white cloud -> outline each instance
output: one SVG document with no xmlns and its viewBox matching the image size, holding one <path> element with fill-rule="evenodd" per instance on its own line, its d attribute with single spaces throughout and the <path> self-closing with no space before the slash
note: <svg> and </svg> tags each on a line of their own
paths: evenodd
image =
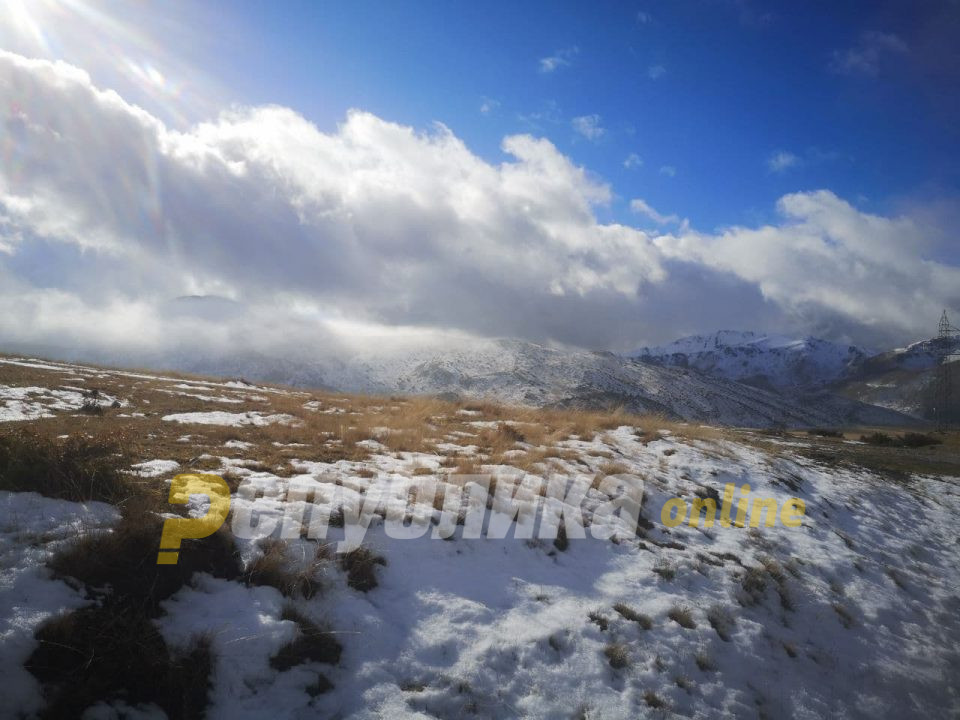
<svg viewBox="0 0 960 720">
<path fill-rule="evenodd" d="M 483 98 L 480 107 L 481 114 L 488 115 L 494 112 L 499 108 L 501 104 L 498 100 L 490 98 Z"/>
<path fill-rule="evenodd" d="M 571 65 L 574 59 L 579 52 L 578 46 L 572 46 L 568 48 L 558 50 L 552 55 L 539 59 L 539 69 L 541 73 L 551 73 L 562 67 L 567 67 Z"/>
<path fill-rule="evenodd" d="M 889 57 L 906 55 L 910 50 L 903 40 L 895 34 L 876 31 L 867 31 L 862 34 L 855 45 L 843 51 L 834 51 L 829 68 L 837 73 L 849 75 L 862 75 L 873 76 L 877 75 L 883 62 Z"/>
<path fill-rule="evenodd" d="M 606 130 L 601 125 L 602 119 L 599 115 L 594 114 L 572 118 L 571 124 L 574 130 L 581 135 L 591 141 L 598 141 L 606 134 Z"/>
<path fill-rule="evenodd" d="M 676 214 L 664 215 L 657 211 L 644 200 L 638 198 L 631 201 L 630 208 L 633 212 L 643 215 L 649 218 L 659 225 L 672 224 L 680 224 L 680 219 Z"/>
<path fill-rule="evenodd" d="M 628 169 L 634 169 L 642 166 L 643 162 L 642 158 L 636 153 L 630 153 L 623 162 L 623 166 Z"/>
<path fill-rule="evenodd" d="M 647 12 L 643 11 L 638 11 L 636 16 L 638 24 L 647 24 L 651 22 L 653 18 L 651 14 Z"/>
<path fill-rule="evenodd" d="M 666 256 L 699 263 L 734 276 L 758 288 L 764 298 L 809 327 L 857 328 L 861 338 L 871 333 L 888 338 L 902 336 L 926 337 L 940 306 L 956 306 L 960 296 L 960 268 L 923 259 L 931 229 L 911 217 L 889 218 L 863 213 L 827 190 L 785 195 L 777 205 L 784 222 L 754 229 L 734 227 L 713 236 L 690 232 L 677 237 L 659 237 L 656 243 Z"/>
<path fill-rule="evenodd" d="M 668 165 L 662 165 L 659 170 L 660 174 L 670 177 L 675 177 L 677 174 L 677 170 L 674 166 Z"/>
<path fill-rule="evenodd" d="M 665 67 L 661 64 L 655 64 L 648 67 L 647 74 L 649 78 L 653 80 L 657 80 L 664 76 L 667 71 Z"/>
<path fill-rule="evenodd" d="M 766 163 L 769 171 L 776 173 L 781 173 L 800 164 L 800 158 L 791 152 L 782 150 L 774 153 L 767 159 Z"/>
<path fill-rule="evenodd" d="M 702 330 L 731 325 L 900 341 L 921 334 L 942 306 L 960 306 L 960 270 L 935 258 L 934 232 L 923 214 L 891 218 L 865 214 L 827 191 L 787 195 L 780 201 L 781 223 L 702 234 L 681 226 L 663 236 L 597 218 L 597 209 L 611 203 L 613 191 L 542 138 L 512 135 L 501 143 L 507 158 L 497 164 L 481 159 L 442 124 L 424 132 L 353 110 L 335 130 L 325 133 L 287 107 L 236 108 L 208 122 L 177 132 L 112 92 L 99 90 L 76 68 L 0 53 L 0 133 L 9 140 L 0 176 L 0 344 L 80 350 L 98 348 L 112 358 L 178 346 L 184 356 L 224 348 L 307 354 L 343 339 L 343 328 L 401 329 L 410 338 L 418 332 L 513 336 L 616 350 L 668 338 L 679 328 Z M 174 301 L 188 295 L 215 295 L 229 300 Z"/>
</svg>

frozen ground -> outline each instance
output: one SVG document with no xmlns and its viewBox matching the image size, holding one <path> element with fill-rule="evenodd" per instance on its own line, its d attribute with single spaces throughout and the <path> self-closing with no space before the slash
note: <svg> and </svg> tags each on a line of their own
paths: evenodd
<svg viewBox="0 0 960 720">
<path fill-rule="evenodd" d="M 136 427 L 154 453 L 128 468 L 142 481 L 163 485 L 173 474 L 194 469 L 222 474 L 235 482 L 230 526 L 241 536 L 244 522 L 256 517 L 261 534 L 286 535 L 292 562 L 310 562 L 322 544 L 332 553 L 359 539 L 387 563 L 376 568 L 378 586 L 364 593 L 352 587 L 333 559 L 315 568 L 323 591 L 308 599 L 201 574 L 165 603 L 156 623 L 169 645 L 185 646 L 200 633 L 211 634 L 215 657 L 209 718 L 304 717 L 380 718 L 895 717 L 953 717 L 960 711 L 960 520 L 956 477 L 913 472 L 895 474 L 814 459 L 804 438 L 757 444 L 747 435 L 645 423 L 561 438 L 549 448 L 521 440 L 495 458 L 484 448 L 484 433 L 511 432 L 483 406 L 450 412 L 449 427 L 431 420 L 431 441 L 417 451 L 390 448 L 391 437 L 408 431 L 371 420 L 361 456 L 321 459 L 301 435 L 260 437 L 260 433 L 311 429 L 236 422 L 235 417 L 273 418 L 302 408 L 301 422 L 328 422 L 315 441 L 331 448 L 346 442 L 344 428 L 360 433 L 363 409 L 342 398 L 313 398 L 235 383 L 191 382 L 206 389 L 186 397 L 146 392 L 140 381 L 172 388 L 184 380 L 129 372 L 108 389 L 152 417 L 76 418 L 54 393 L 36 393 L 46 413 L 29 418 L 33 423 L 120 422 Z M 40 687 L 21 665 L 36 644 L 32 634 L 43 621 L 91 601 L 42 566 L 49 556 L 81 533 L 102 531 L 119 517 L 110 505 L 53 500 L 30 493 L 0 493 L 0 685 L 6 714 L 29 716 L 41 708 Z M 451 459 L 469 460 L 476 474 L 539 480 L 616 475 L 645 489 L 640 532 L 615 541 L 592 538 L 591 523 L 604 495 L 595 487 L 575 506 L 548 505 L 537 493 L 513 497 L 501 479 L 501 496 L 481 508 L 485 521 L 477 539 L 431 503 L 416 506 L 425 532 L 418 538 L 396 539 L 402 530 L 384 518 L 433 485 L 471 489 Z M 750 488 L 750 498 L 803 499 L 807 512 L 798 527 L 666 527 L 660 511 L 668 499 L 722 496 L 727 483 Z M 308 663 L 277 671 L 269 662 L 298 632 L 282 610 L 291 601 L 309 618 L 330 628 L 344 648 L 338 666 Z M 523 535 L 559 509 L 585 520 L 587 538 L 569 532 L 569 545 Z M 74 375 L 104 384 L 111 378 L 84 368 L 22 360 L 21 368 Z M 306 538 L 312 519 L 344 513 L 346 527 L 328 527 L 325 537 Z M 237 395 L 250 407 L 229 414 L 202 405 Z M 114 698 L 90 717 L 138 716 Z M 262 552 L 255 536 L 237 539 L 248 564 Z M 190 404 L 182 414 L 158 407 L 161 397 Z M 520 469 L 521 458 L 543 451 L 543 460 Z M 315 692 L 319 673 L 334 685 L 326 692 Z M 188 437 L 172 414 L 191 417 Z M 239 432 L 202 441 L 200 432 Z M 203 514 L 205 503 L 190 503 L 191 514 Z M 528 414 L 509 427 L 530 425 Z"/>
</svg>

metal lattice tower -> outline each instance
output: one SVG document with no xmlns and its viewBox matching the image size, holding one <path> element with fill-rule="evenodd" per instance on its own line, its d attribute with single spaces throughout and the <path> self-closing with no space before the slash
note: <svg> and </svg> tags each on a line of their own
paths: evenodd
<svg viewBox="0 0 960 720">
<path fill-rule="evenodd" d="M 952 340 L 960 330 L 950 324 L 945 308 L 938 325 L 938 345 L 943 354 L 938 367 L 936 381 L 935 410 L 937 429 L 941 431 L 947 430 L 951 422 L 951 402 L 953 394 L 952 379 L 952 362 L 960 360 L 960 355 L 954 351 Z"/>
</svg>

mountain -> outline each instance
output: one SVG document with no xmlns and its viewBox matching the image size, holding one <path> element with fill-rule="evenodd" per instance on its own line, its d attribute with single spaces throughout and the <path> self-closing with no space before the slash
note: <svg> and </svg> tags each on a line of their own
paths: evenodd
<svg viewBox="0 0 960 720">
<path fill-rule="evenodd" d="M 345 392 L 433 394 L 472 398 L 487 398 L 505 403 L 544 407 L 622 407 L 635 412 L 660 414 L 673 419 L 748 427 L 849 425 L 856 424 L 910 424 L 910 420 L 899 413 L 823 392 L 778 393 L 689 368 L 655 364 L 608 353 L 547 346 L 519 340 L 468 339 L 454 345 L 411 348 L 367 348 L 348 353 L 342 351 L 308 359 L 276 358 L 254 353 L 204 357 L 192 352 L 151 361 L 157 366 Z"/>
<path fill-rule="evenodd" d="M 817 389 L 826 387 L 851 376 L 868 356 L 863 349 L 850 345 L 841 345 L 816 338 L 794 339 L 778 335 L 724 330 L 708 335 L 694 335 L 660 346 L 642 348 L 631 356 L 644 362 L 664 366 L 692 368 L 711 375 L 770 389 Z"/>
<path fill-rule="evenodd" d="M 937 380 L 942 362 L 960 354 L 960 337 L 930 339 L 876 355 L 862 362 L 840 387 L 839 392 L 849 398 L 930 420 L 936 418 L 936 405 L 941 401 L 937 396 Z M 947 417 L 953 422 L 960 422 L 960 362 L 953 360 L 946 368 L 953 391 L 947 399 Z"/>
</svg>

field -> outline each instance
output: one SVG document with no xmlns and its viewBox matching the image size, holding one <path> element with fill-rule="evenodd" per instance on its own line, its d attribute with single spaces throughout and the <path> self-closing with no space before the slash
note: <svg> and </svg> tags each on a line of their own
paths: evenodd
<svg viewBox="0 0 960 720">
<path fill-rule="evenodd" d="M 858 428 L 772 431 L 708 427 L 616 412 L 537 409 L 422 397 L 350 396 L 170 373 L 108 369 L 5 356 L 0 359 L 0 682 L 12 716 L 73 717 L 94 706 L 103 716 L 236 717 L 626 717 L 944 717 L 960 712 L 960 574 L 958 570 L 960 435 Z M 170 481 L 181 473 L 214 473 L 231 489 L 231 512 L 220 531 L 204 540 L 183 540 L 178 565 L 155 564 L 164 520 L 204 515 L 210 503 L 197 494 L 186 503 L 169 503 Z M 757 521 L 755 500 L 804 503 L 800 527 Z M 729 526 L 706 512 L 674 521 L 662 508 L 720 505 L 729 486 L 737 492 Z"/>
</svg>

